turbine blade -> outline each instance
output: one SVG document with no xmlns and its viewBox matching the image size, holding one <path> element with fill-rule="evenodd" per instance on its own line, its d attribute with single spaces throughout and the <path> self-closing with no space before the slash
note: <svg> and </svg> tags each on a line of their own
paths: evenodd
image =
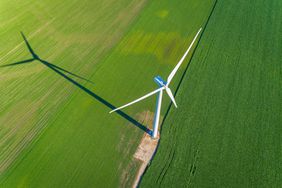
<svg viewBox="0 0 282 188">
<path fill-rule="evenodd" d="M 109 112 L 110 113 L 111 113 L 124 108 L 140 101 L 150 96 L 155 94 L 156 93 L 164 89 L 164 87 L 163 87 L 161 88 L 160 88 L 149 93 L 131 102 L 115 109 Z"/>
<path fill-rule="evenodd" d="M 202 29 L 203 28 L 200 28 L 193 40 L 189 47 L 182 58 L 181 59 L 173 70 L 168 77 L 167 82 L 167 86 L 168 86 L 174 76 L 184 60 L 191 49 L 193 45 L 196 40 Z"/>
<path fill-rule="evenodd" d="M 166 91 L 171 100 L 177 109 L 177 105 L 174 97 L 170 88 L 168 88 L 167 86 Z"/>
</svg>

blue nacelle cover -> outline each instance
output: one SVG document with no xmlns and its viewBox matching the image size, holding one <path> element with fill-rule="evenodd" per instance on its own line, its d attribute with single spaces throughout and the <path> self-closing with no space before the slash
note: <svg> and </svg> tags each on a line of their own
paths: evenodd
<svg viewBox="0 0 282 188">
<path fill-rule="evenodd" d="M 163 80 L 160 76 L 156 76 L 155 78 L 154 76 L 154 80 L 161 88 L 161 86 L 165 86 L 167 83 L 167 82 Z"/>
</svg>

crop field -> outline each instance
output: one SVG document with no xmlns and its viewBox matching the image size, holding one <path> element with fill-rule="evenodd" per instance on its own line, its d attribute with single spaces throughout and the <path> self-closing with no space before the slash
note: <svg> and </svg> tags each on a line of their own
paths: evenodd
<svg viewBox="0 0 282 188">
<path fill-rule="evenodd" d="M 1 0 L 0 5 L 0 141 L 0 187 L 119 187 L 127 187 L 131 185 L 140 164 L 132 157 L 143 135 L 147 133 L 151 125 L 149 121 L 154 111 L 154 97 L 118 113 L 108 115 L 110 110 L 156 88 L 153 77 L 159 75 L 165 78 L 182 56 L 198 29 L 206 23 L 214 4 L 213 0 L 160 1 L 138 0 L 67 0 L 63 1 L 47 0 L 37 1 Z M 174 81 L 172 89 L 176 89 L 188 62 L 187 60 Z M 162 117 L 168 109 L 169 101 L 165 97 Z M 184 104 L 183 89 L 178 98 Z M 169 135 L 164 130 L 164 137 Z"/>
<path fill-rule="evenodd" d="M 282 73 L 282 21 L 282 1 L 278 0 L 265 1 L 261 0 L 252 1 L 240 0 L 218 0 L 214 10 L 191 61 L 185 77 L 176 96 L 179 106 L 178 110 L 172 107 L 162 126 L 160 145 L 154 159 L 143 177 L 140 187 L 282 187 L 282 136 L 282 107 L 281 103 Z"/>
</svg>

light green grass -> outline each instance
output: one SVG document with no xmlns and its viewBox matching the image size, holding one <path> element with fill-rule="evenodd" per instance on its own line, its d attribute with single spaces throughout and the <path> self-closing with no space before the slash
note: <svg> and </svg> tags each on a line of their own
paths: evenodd
<svg viewBox="0 0 282 188">
<path fill-rule="evenodd" d="M 117 2 L 113 0 L 99 1 L 78 1 L 70 0 L 62 2 L 53 0 L 35 1 L 1 1 L 0 11 L 0 22 L 0 66 L 31 58 L 19 32 L 23 31 L 35 52 L 44 60 L 90 80 L 95 83 L 93 84 L 79 79 L 71 75 L 36 61 L 32 63 L 0 68 L 0 104 L 0 187 L 106 187 L 129 186 L 134 179 L 139 163 L 133 160 L 133 155 L 144 132 L 127 119 L 116 113 L 109 115 L 112 105 L 117 106 L 129 101 L 156 88 L 153 77 L 159 74 L 165 78 L 180 59 L 197 31 L 205 22 L 209 14 L 213 1 L 207 0 L 199 2 L 193 0 L 185 1 L 136 1 L 122 0 Z M 141 123 L 145 121 L 144 113 L 154 110 L 155 99 L 152 98 L 123 111 Z M 187 60 L 172 84 L 176 87 L 188 61 Z M 165 97 L 163 113 L 167 110 L 169 100 Z"/>
<path fill-rule="evenodd" d="M 225 1 L 219 0 L 212 16 L 204 32 L 183 82 L 176 97 L 179 104 L 179 109 L 172 108 L 163 126 L 160 146 L 155 157 L 141 183 L 141 187 L 281 187 L 282 183 L 282 148 L 281 141 L 282 125 L 281 87 L 282 31 L 281 19 L 282 15 L 282 4 L 280 0 L 267 1 L 259 0 L 251 2 L 243 0 L 235 1 L 229 0 Z"/>
</svg>

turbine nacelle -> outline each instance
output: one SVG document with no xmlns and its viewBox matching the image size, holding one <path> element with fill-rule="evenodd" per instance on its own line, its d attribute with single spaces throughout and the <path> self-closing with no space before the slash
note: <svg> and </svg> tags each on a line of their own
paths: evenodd
<svg viewBox="0 0 282 188">
<path fill-rule="evenodd" d="M 168 86 L 168 83 L 161 78 L 161 76 L 158 76 L 154 77 L 154 80 L 160 88 L 165 89 L 166 92 L 177 109 L 177 105 L 176 103 L 173 95 L 171 90 Z"/>
<path fill-rule="evenodd" d="M 162 87 L 167 85 L 167 82 L 162 79 L 161 76 L 156 76 L 155 78 L 154 76 L 154 81 L 159 85 L 157 86 Z"/>
</svg>

